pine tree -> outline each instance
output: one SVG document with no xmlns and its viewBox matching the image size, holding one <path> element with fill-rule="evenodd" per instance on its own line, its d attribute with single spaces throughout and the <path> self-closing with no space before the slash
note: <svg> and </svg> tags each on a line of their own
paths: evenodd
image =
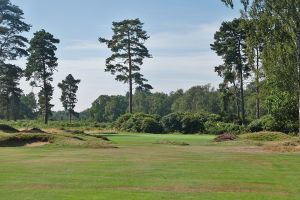
<svg viewBox="0 0 300 200">
<path fill-rule="evenodd" d="M 31 83 L 32 86 L 41 88 L 39 95 L 39 105 L 42 112 L 44 116 L 44 123 L 48 124 L 49 115 L 51 112 L 51 108 L 54 107 L 50 103 L 53 93 L 53 88 L 51 84 L 53 80 L 52 76 L 58 65 L 56 55 L 55 57 L 55 52 L 58 48 L 54 45 L 59 43 L 59 40 L 54 38 L 54 36 L 44 30 L 36 32 L 30 42 L 30 48 L 28 49 L 29 55 L 26 68 L 25 73 L 27 80 L 32 80 Z"/>
<path fill-rule="evenodd" d="M 71 124 L 72 119 L 72 115 L 76 114 L 76 111 L 75 113 L 74 109 L 78 100 L 77 99 L 76 94 L 78 90 L 78 85 L 80 82 L 80 80 L 78 79 L 74 79 L 74 78 L 70 73 L 62 82 L 58 84 L 58 87 L 62 90 L 62 94 L 60 99 L 62 103 L 65 110 L 68 111 L 69 115 L 69 120 Z"/>
<path fill-rule="evenodd" d="M 0 67 L 0 92 L 1 106 L 5 112 L 5 113 L 7 120 L 10 120 L 11 116 L 15 121 L 17 119 L 19 114 L 20 98 L 22 91 L 19 87 L 19 82 L 21 78 L 22 74 L 22 70 L 20 67 L 10 64 L 1 64 Z"/>
<path fill-rule="evenodd" d="M 106 44 L 108 48 L 112 51 L 112 55 L 106 60 L 106 67 L 105 71 L 109 72 L 113 75 L 116 75 L 116 80 L 125 83 L 129 83 L 129 111 L 131 114 L 133 109 L 132 104 L 133 84 L 137 85 L 137 89 L 149 90 L 153 89 L 151 85 L 145 84 L 148 80 L 144 78 L 140 71 L 140 67 L 143 63 L 144 58 L 152 58 L 148 50 L 144 45 L 144 43 L 149 37 L 143 29 L 143 24 L 139 19 L 132 20 L 126 20 L 119 22 L 113 22 L 113 35 L 111 41 L 103 38 L 99 38 L 99 41 Z"/>
<path fill-rule="evenodd" d="M 245 114 L 244 83 L 244 79 L 248 77 L 249 75 L 250 68 L 247 62 L 246 49 L 246 33 L 243 29 L 241 25 L 243 20 L 239 19 L 235 19 L 231 22 L 223 22 L 220 30 L 216 33 L 214 38 L 215 40 L 214 44 L 211 45 L 212 49 L 220 56 L 222 56 L 224 63 L 223 68 L 221 69 L 216 68 L 216 71 L 221 70 L 226 71 L 226 73 L 230 72 L 234 74 L 234 78 L 238 79 L 240 88 L 239 95 L 242 120 L 242 124 L 245 124 Z M 236 81 L 232 81 L 233 83 Z"/>
<path fill-rule="evenodd" d="M 24 14 L 22 10 L 17 6 L 13 5 L 9 0 L 0 0 L 0 25 L 1 29 L 0 34 L 0 61 L 5 62 L 8 60 L 14 60 L 18 57 L 22 56 L 27 55 L 26 47 L 27 39 L 20 34 L 23 32 L 28 32 L 30 29 L 30 25 L 26 24 L 23 20 L 23 16 Z"/>
</svg>

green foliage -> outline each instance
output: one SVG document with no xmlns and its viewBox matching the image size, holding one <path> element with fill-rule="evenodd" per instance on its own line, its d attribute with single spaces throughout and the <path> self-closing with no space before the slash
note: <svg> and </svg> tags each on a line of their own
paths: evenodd
<svg viewBox="0 0 300 200">
<path fill-rule="evenodd" d="M 151 115 L 139 113 L 134 113 L 136 114 L 126 114 L 120 117 L 114 124 L 115 127 L 120 130 L 131 132 L 137 132 L 156 133 L 162 133 L 163 129 L 159 121 L 160 121 L 160 117 L 156 115 Z"/>
<path fill-rule="evenodd" d="M 10 64 L 5 64 L 0 62 L 0 113 L 2 109 L 3 115 L 7 116 L 6 117 L 9 121 L 12 117 L 15 120 L 19 118 L 20 114 L 19 109 L 20 111 L 20 99 L 22 91 L 19 87 L 19 82 L 22 76 L 23 72 L 21 68 L 17 66 Z"/>
<path fill-rule="evenodd" d="M 36 95 L 32 92 L 30 92 L 30 93 L 26 95 L 22 95 L 20 99 L 21 104 L 20 109 L 20 118 L 23 119 L 35 119 L 37 116 L 37 102 L 35 96 Z"/>
<path fill-rule="evenodd" d="M 99 122 L 111 122 L 116 120 L 117 118 L 126 113 L 128 102 L 127 98 L 124 96 L 120 96 L 122 95 L 115 96 L 101 95 L 92 103 L 92 107 L 89 110 L 90 116 L 92 120 Z"/>
<path fill-rule="evenodd" d="M 226 133 L 235 134 L 239 134 L 243 133 L 247 131 L 245 127 L 232 123 L 217 122 L 207 121 L 204 126 L 205 126 L 205 133 L 210 134 L 212 134 L 217 135 Z"/>
<path fill-rule="evenodd" d="M 242 27 L 244 19 L 235 19 L 230 22 L 223 22 L 220 28 L 220 30 L 215 33 L 214 38 L 215 40 L 213 44 L 211 44 L 211 49 L 215 51 L 219 57 L 220 55 L 225 63 L 221 65 L 216 67 L 215 66 L 215 70 L 224 80 L 222 85 L 223 93 L 227 98 L 222 100 L 228 100 L 228 96 L 224 92 L 231 86 L 228 85 L 233 85 L 235 94 L 235 98 L 237 106 L 237 111 L 238 115 L 242 114 L 242 122 L 245 123 L 245 114 L 244 91 L 244 79 L 248 78 L 250 70 L 246 53 L 246 32 L 245 27 Z M 224 105 L 228 104 L 224 101 Z M 238 83 L 239 85 L 239 91 L 238 88 Z"/>
<path fill-rule="evenodd" d="M 179 113 L 172 113 L 162 118 L 161 122 L 166 132 L 180 132 L 188 134 L 200 133 L 205 131 L 204 123 L 209 120 L 212 121 L 218 120 L 221 118 L 217 115 L 205 113 L 183 113 L 177 112 Z"/>
<path fill-rule="evenodd" d="M 21 35 L 21 33 L 30 31 L 30 25 L 26 24 L 23 20 L 24 20 L 23 16 L 24 14 L 22 10 L 18 6 L 14 5 L 8 0 L 0 0 L 0 8 L 1 18 L 0 22 L 1 26 L 0 37 L 0 44 L 1 48 L 0 53 L 0 62 L 4 62 L 8 60 L 14 60 L 19 57 L 26 56 L 27 52 L 25 48 L 28 41 L 25 37 Z"/>
<path fill-rule="evenodd" d="M 36 32 L 30 42 L 30 46 L 28 50 L 29 56 L 27 60 L 27 64 L 26 68 L 25 73 L 27 80 L 32 80 L 30 85 L 41 88 L 39 95 L 39 102 L 40 112 L 44 114 L 44 123 L 47 124 L 49 115 L 51 112 L 51 107 L 54 107 L 50 103 L 53 93 L 53 88 L 51 84 L 53 80 L 52 76 L 58 64 L 55 55 L 55 51 L 58 49 L 55 45 L 59 43 L 59 40 L 54 38 L 54 36 L 44 30 Z"/>
<path fill-rule="evenodd" d="M 76 94 L 78 90 L 78 85 L 80 82 L 80 80 L 78 79 L 76 80 L 70 73 L 66 78 L 66 79 L 61 82 L 63 83 L 59 83 L 58 86 L 62 91 L 62 94 L 60 99 L 62 103 L 65 110 L 69 112 L 69 119 L 70 123 L 72 119 L 72 115 L 76 115 L 76 113 L 74 110 L 75 107 L 78 100 L 77 99 Z"/>
<path fill-rule="evenodd" d="M 285 123 L 282 122 L 284 121 L 277 120 L 271 115 L 266 115 L 259 119 L 255 120 L 250 123 L 248 127 L 251 132 L 268 131 L 279 131 L 287 133 L 293 133 L 297 132 L 298 128 L 297 124 L 295 122 L 289 121 L 285 121 Z"/>
<path fill-rule="evenodd" d="M 208 84 L 209 85 L 197 86 L 193 87 L 183 93 L 180 93 L 177 98 L 173 101 L 172 110 L 174 112 L 207 112 L 214 113 L 218 114 L 221 113 L 220 102 L 219 93 L 212 87 Z M 172 98 L 172 95 L 170 95 L 170 98 Z"/>
<path fill-rule="evenodd" d="M 163 131 L 163 129 L 161 125 L 157 119 L 151 117 L 147 117 L 143 119 L 141 126 L 141 131 L 145 133 L 162 133 Z"/>
</svg>

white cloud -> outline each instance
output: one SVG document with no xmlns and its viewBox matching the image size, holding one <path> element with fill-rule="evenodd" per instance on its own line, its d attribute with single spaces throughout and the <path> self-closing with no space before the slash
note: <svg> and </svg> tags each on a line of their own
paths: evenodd
<svg viewBox="0 0 300 200">
<path fill-rule="evenodd" d="M 210 44 L 213 40 L 213 35 L 219 29 L 219 24 L 205 24 L 194 27 L 191 27 L 183 31 L 169 32 L 163 32 L 152 35 L 147 43 L 149 49 L 158 50 L 168 50 L 172 52 L 177 51 L 189 50 L 202 49 L 206 50 L 210 48 Z"/>
</svg>

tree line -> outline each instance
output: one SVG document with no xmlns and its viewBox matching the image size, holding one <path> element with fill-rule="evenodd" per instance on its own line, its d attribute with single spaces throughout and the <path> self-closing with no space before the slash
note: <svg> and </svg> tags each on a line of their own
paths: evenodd
<svg viewBox="0 0 300 200">
<path fill-rule="evenodd" d="M 242 0 L 241 18 L 223 22 L 219 29 L 215 34 L 211 48 L 224 62 L 218 66 L 214 66 L 216 73 L 224 79 L 217 90 L 208 85 L 194 87 L 186 91 L 180 90 L 169 94 L 161 93 L 151 93 L 152 87 L 140 71 L 145 58 L 153 58 L 144 43 L 150 38 L 143 28 L 143 23 L 138 19 L 113 22 L 112 27 L 113 34 L 111 39 L 99 38 L 99 42 L 105 44 L 111 51 L 111 56 L 107 58 L 105 71 L 114 75 L 116 80 L 128 85 L 128 93 L 124 96 L 114 96 L 102 95 L 93 103 L 91 108 L 81 114 L 81 118 L 104 122 L 113 121 L 126 112 L 140 112 L 164 116 L 173 112 L 208 112 L 218 114 L 222 116 L 223 121 L 233 122 L 243 125 L 247 125 L 253 120 L 269 115 L 277 122 L 276 127 L 299 127 L 300 49 L 300 2 L 289 0 L 264 0 L 246 1 Z M 45 30 L 37 31 L 29 42 L 21 33 L 29 31 L 31 26 L 24 22 L 22 10 L 16 6 L 11 4 L 9 0 L 2 0 L 0 10 L 3 16 L 0 22 L 3 29 L 0 33 L 0 93 L 1 103 L 0 116 L 10 119 L 17 119 L 19 114 L 23 117 L 31 117 L 38 111 L 44 119 L 44 123 L 48 123 L 52 108 L 51 101 L 54 88 L 52 84 L 53 76 L 58 64 L 55 54 L 59 40 Z M 74 110 L 77 101 L 76 94 L 80 81 L 70 75 L 57 86 L 62 90 L 61 100 L 69 119 L 79 115 Z M 19 80 L 24 75 L 32 86 L 41 88 L 36 102 L 33 94 L 24 95 L 19 87 Z M 27 63 L 25 71 L 17 66 L 10 64 L 10 61 L 27 56 Z M 228 6 L 234 8 L 233 0 L 221 0 Z M 65 116 L 61 112 L 58 116 Z"/>
<path fill-rule="evenodd" d="M 245 103 L 244 86 L 250 78 L 255 95 L 256 118 L 260 118 L 263 114 L 264 109 L 273 116 L 279 126 L 290 126 L 299 127 L 299 113 L 300 63 L 300 2 L 291 0 L 259 0 L 247 1 L 241 0 L 242 5 L 240 18 L 225 22 L 221 25 L 220 30 L 215 33 L 214 42 L 211 46 L 214 51 L 224 60 L 223 64 L 215 67 L 215 71 L 224 79 L 220 86 L 220 90 L 223 95 L 223 103 L 225 108 L 228 105 L 229 99 L 234 99 L 230 102 L 237 107 L 237 115 L 241 117 L 242 122 L 245 123 L 245 118 L 247 114 L 245 111 Z M 232 8 L 236 5 L 232 0 L 221 0 L 228 6 Z"/>
</svg>

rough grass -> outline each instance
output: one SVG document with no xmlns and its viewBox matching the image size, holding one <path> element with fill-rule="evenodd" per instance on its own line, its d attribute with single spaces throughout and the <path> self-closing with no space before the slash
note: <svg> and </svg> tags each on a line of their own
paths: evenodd
<svg viewBox="0 0 300 200">
<path fill-rule="evenodd" d="M 286 134 L 278 132 L 260 132 L 256 133 L 252 133 L 241 135 L 240 138 L 245 140 L 260 141 L 264 142 L 273 141 L 278 141 L 291 140 L 292 138 L 292 137 Z"/>
<path fill-rule="evenodd" d="M 98 135 L 93 135 L 82 133 L 69 133 L 59 132 L 51 130 L 47 133 L 42 131 L 44 133 L 34 133 L 40 131 L 36 129 L 32 129 L 33 131 L 30 130 L 26 131 L 22 131 L 18 133 L 14 134 L 10 134 L 0 133 L 0 147 L 13 147 L 26 146 L 29 144 L 43 142 L 49 142 L 52 146 L 75 147 L 98 148 L 109 148 L 113 146 L 108 143 L 108 138 L 104 136 Z"/>
<path fill-rule="evenodd" d="M 0 131 L 7 133 L 13 133 L 20 132 L 18 130 L 8 125 L 4 124 L 0 124 Z"/>
<path fill-rule="evenodd" d="M 188 146 L 190 144 L 185 142 L 179 141 L 165 140 L 160 140 L 154 143 L 155 144 L 171 145 L 184 146 Z"/>
<path fill-rule="evenodd" d="M 24 146 L 27 144 L 31 144 L 37 142 L 53 142 L 53 136 L 45 134 L 23 134 L 19 133 L 17 134 L 13 134 L 6 136 L 1 137 L 0 140 L 0 147 L 11 147 Z"/>
</svg>

